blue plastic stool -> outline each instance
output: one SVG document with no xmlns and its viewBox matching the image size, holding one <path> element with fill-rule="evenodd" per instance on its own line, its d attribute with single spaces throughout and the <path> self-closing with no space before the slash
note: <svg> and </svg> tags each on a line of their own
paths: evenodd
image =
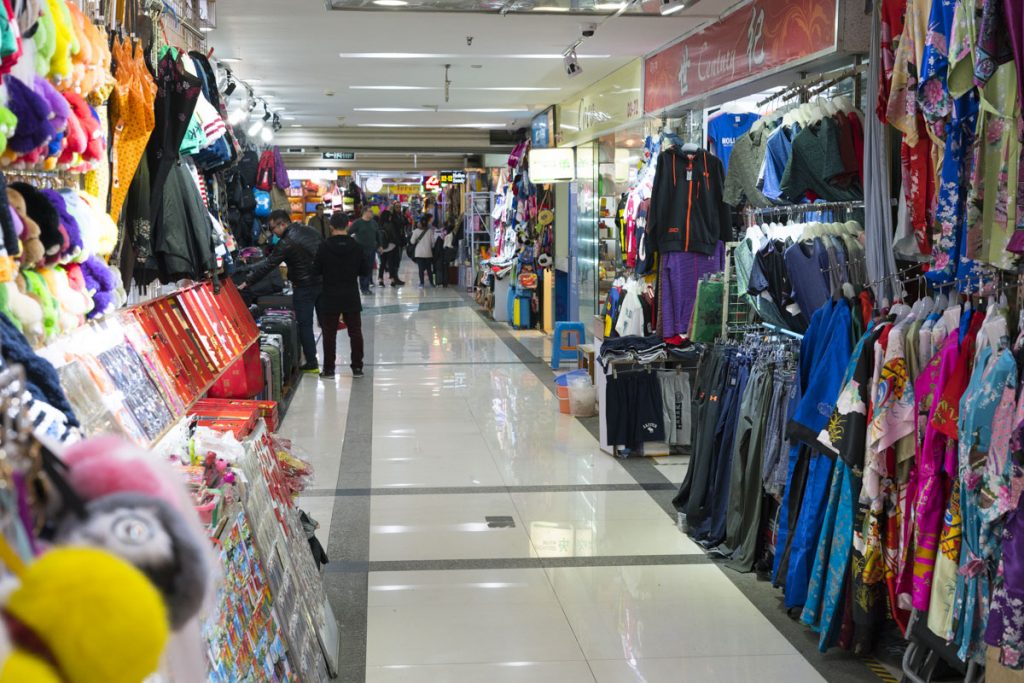
<svg viewBox="0 0 1024 683">
<path fill-rule="evenodd" d="M 585 325 L 581 322 L 560 321 L 555 323 L 551 365 L 552 369 L 559 369 L 562 360 L 578 360 L 578 347 L 582 342 L 585 332 Z M 574 334 L 576 341 L 571 341 Z"/>
</svg>

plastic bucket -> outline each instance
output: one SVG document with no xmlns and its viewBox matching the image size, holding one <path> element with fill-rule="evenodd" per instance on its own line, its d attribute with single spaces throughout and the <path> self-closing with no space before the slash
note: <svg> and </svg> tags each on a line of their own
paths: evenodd
<svg viewBox="0 0 1024 683">
<path fill-rule="evenodd" d="M 573 416 L 580 417 L 590 417 L 596 414 L 597 390 L 589 381 L 589 377 L 587 377 L 585 382 L 572 380 L 569 386 L 569 395 L 570 411 Z"/>
<path fill-rule="evenodd" d="M 572 414 L 570 402 L 570 382 L 577 382 L 582 379 L 588 384 L 590 383 L 589 375 L 586 370 L 574 370 L 559 376 L 555 379 L 559 401 L 559 409 L 562 414 L 568 415 Z"/>
</svg>

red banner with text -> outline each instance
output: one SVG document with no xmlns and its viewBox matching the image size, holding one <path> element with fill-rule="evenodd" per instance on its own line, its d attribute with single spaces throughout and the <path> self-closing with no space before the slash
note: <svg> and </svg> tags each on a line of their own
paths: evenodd
<svg viewBox="0 0 1024 683">
<path fill-rule="evenodd" d="M 654 114 L 713 92 L 725 87 L 835 49 L 837 25 L 837 2 L 830 0 L 754 0 L 701 31 L 645 59 L 644 101 L 646 114 Z"/>
</svg>

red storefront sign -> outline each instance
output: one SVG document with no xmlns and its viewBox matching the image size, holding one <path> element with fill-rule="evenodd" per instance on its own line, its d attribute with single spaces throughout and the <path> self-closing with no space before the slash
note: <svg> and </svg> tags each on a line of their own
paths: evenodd
<svg viewBox="0 0 1024 683">
<path fill-rule="evenodd" d="M 837 1 L 829 0 L 754 0 L 719 21 L 646 59 L 645 64 L 644 101 L 646 114 L 657 114 L 669 108 L 691 101 L 720 89 L 827 53 L 835 49 L 837 36 Z"/>
</svg>

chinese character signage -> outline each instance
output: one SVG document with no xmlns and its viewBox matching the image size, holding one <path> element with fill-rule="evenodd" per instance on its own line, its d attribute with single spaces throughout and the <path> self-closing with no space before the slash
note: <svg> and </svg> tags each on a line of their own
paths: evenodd
<svg viewBox="0 0 1024 683">
<path fill-rule="evenodd" d="M 674 44 L 646 59 L 644 65 L 644 109 L 647 114 L 657 114 L 725 88 L 835 51 L 837 44 L 838 6 L 834 0 L 754 0 L 701 31 Z"/>
</svg>

